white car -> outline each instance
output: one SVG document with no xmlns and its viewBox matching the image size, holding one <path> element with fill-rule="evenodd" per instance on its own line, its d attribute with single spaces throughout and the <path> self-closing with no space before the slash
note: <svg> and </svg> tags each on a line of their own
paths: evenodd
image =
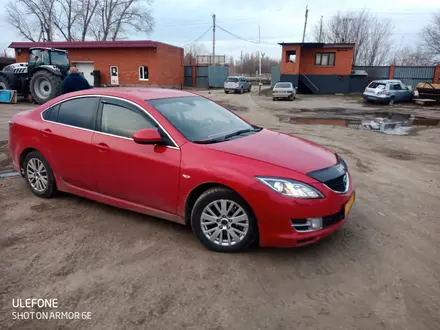
<svg viewBox="0 0 440 330">
<path fill-rule="evenodd" d="M 279 82 L 275 84 L 275 85 L 272 92 L 272 96 L 274 101 L 280 99 L 285 99 L 294 100 L 296 97 L 296 93 L 297 93 L 296 89 L 291 82 Z"/>
</svg>

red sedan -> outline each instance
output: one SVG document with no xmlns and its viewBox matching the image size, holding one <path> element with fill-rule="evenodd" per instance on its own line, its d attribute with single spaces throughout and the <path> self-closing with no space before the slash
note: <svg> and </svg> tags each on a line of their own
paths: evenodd
<svg viewBox="0 0 440 330">
<path fill-rule="evenodd" d="M 258 240 L 260 246 L 291 247 L 310 244 L 332 233 L 344 223 L 355 197 L 346 163 L 342 158 L 325 148 L 306 140 L 254 126 L 218 104 L 204 97 L 178 90 L 122 88 L 89 90 L 63 95 L 35 109 L 15 115 L 10 123 L 9 147 L 16 169 L 20 171 L 34 194 L 43 198 L 53 197 L 57 191 L 64 191 L 118 207 L 135 211 L 191 226 L 198 239 L 209 249 L 224 252 L 242 251 Z"/>
</svg>

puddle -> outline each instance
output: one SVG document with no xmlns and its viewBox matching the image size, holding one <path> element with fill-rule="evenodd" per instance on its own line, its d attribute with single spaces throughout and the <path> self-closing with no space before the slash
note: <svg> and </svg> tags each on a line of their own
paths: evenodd
<svg viewBox="0 0 440 330">
<path fill-rule="evenodd" d="M 18 176 L 21 175 L 18 172 L 14 171 L 4 171 L 0 172 L 0 179 L 3 178 Z"/>
<path fill-rule="evenodd" d="M 432 119 L 405 114 L 382 112 L 378 112 L 365 114 L 360 112 L 356 113 L 350 112 L 350 115 L 354 117 L 349 119 L 336 116 L 325 116 L 318 118 L 301 118 L 284 115 L 279 116 L 279 121 L 295 124 L 326 125 L 334 125 L 366 130 L 374 131 L 387 134 L 398 135 L 408 135 L 413 127 L 421 127 L 440 126 L 440 120 L 436 119 Z M 297 109 L 301 112 L 310 112 L 306 109 Z M 341 109 L 341 112 L 346 112 L 347 109 Z"/>
</svg>

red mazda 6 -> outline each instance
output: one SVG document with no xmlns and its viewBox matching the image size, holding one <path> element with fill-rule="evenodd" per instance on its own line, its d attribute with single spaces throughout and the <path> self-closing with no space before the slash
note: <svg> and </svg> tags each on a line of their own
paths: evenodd
<svg viewBox="0 0 440 330">
<path fill-rule="evenodd" d="M 343 224 L 354 201 L 351 178 L 343 159 L 326 148 L 302 139 L 252 125 L 218 104 L 204 97 L 183 91 L 145 88 L 112 88 L 90 90 L 63 95 L 35 109 L 15 115 L 10 123 L 9 147 L 16 169 L 20 171 L 35 195 L 46 198 L 54 196 L 57 191 L 63 191 L 105 203 L 191 226 L 198 239 L 209 249 L 224 252 L 244 250 L 257 240 L 261 246 L 290 247 L 310 244 L 330 234 Z"/>
</svg>

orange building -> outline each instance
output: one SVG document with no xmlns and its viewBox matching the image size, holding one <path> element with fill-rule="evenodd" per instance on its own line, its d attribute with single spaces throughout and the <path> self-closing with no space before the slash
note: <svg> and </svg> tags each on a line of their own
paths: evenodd
<svg viewBox="0 0 440 330">
<path fill-rule="evenodd" d="M 157 86 L 173 88 L 182 88 L 184 81 L 184 72 L 183 65 L 184 53 L 183 48 L 148 40 L 140 41 L 96 41 L 74 42 L 12 42 L 8 48 L 15 48 L 16 62 L 26 62 L 28 57 L 28 49 L 34 47 L 42 47 L 62 49 L 68 51 L 69 58 L 72 65 L 77 67 L 84 75 L 91 85 L 96 85 L 94 71 L 99 71 L 100 79 L 100 85 L 141 86 Z"/>
<path fill-rule="evenodd" d="M 294 86 L 298 87 L 298 92 L 319 94 L 340 93 L 348 93 L 350 89 L 350 79 L 352 70 L 353 54 L 355 45 L 350 43 L 324 44 L 326 43 L 279 43 L 282 47 L 282 58 L 280 68 L 280 81 L 292 82 Z"/>
</svg>

